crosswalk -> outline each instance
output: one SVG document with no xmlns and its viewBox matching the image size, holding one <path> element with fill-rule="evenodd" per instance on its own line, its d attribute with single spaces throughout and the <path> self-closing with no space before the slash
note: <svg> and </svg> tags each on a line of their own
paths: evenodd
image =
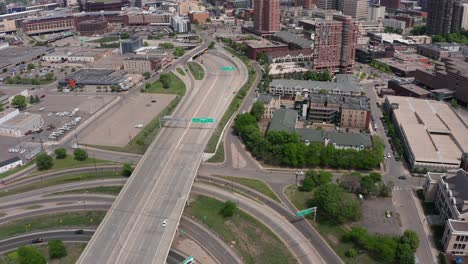
<svg viewBox="0 0 468 264">
<path fill-rule="evenodd" d="M 418 189 L 418 186 L 408 185 L 404 186 L 393 186 L 392 190 L 397 191 L 401 191 L 405 190 L 407 191 L 411 190 L 415 190 Z"/>
</svg>

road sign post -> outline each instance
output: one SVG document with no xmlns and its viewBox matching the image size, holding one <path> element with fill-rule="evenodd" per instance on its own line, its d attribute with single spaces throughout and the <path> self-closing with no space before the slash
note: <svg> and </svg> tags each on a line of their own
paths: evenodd
<svg viewBox="0 0 468 264">
<path fill-rule="evenodd" d="M 235 70 L 234 66 L 229 66 L 231 67 L 221 67 L 221 71 L 234 71 Z"/>
<path fill-rule="evenodd" d="M 314 213 L 314 222 L 316 219 L 316 215 L 317 207 L 311 207 L 313 208 L 308 208 L 297 212 L 296 215 L 297 216 L 299 217 L 311 214 L 312 213 Z"/>
</svg>

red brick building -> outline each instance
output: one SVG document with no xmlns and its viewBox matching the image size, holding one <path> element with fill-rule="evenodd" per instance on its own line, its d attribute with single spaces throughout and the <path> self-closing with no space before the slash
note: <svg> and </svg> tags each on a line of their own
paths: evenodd
<svg viewBox="0 0 468 264">
<path fill-rule="evenodd" d="M 263 33 L 276 32 L 280 30 L 280 0 L 258 0 L 254 2 L 254 28 L 256 32 Z"/>
<path fill-rule="evenodd" d="M 198 21 L 199 24 L 205 24 L 207 19 L 210 17 L 209 12 L 191 12 L 188 14 L 189 20 L 191 23 L 195 23 L 195 21 Z"/>
</svg>

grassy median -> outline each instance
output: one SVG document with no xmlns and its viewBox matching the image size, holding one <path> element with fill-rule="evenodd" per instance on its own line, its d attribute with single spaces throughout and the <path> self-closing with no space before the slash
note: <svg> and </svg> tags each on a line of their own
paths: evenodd
<svg viewBox="0 0 468 264">
<path fill-rule="evenodd" d="M 257 191 L 280 203 L 281 203 L 281 201 L 278 197 L 265 182 L 262 181 L 257 179 L 243 178 L 239 177 L 227 176 L 215 175 L 218 177 L 231 181 L 235 182 L 248 187 Z"/>
<path fill-rule="evenodd" d="M 73 194 L 81 194 L 85 193 L 100 194 L 114 195 L 117 196 L 120 192 L 122 190 L 123 186 L 100 186 L 98 187 L 90 188 L 86 188 L 61 192 L 54 193 L 53 195 Z"/>
<path fill-rule="evenodd" d="M 33 218 L 27 218 L 9 222 L 8 224 L 0 225 L 0 239 L 3 239 L 21 234 L 37 231 L 53 229 L 67 228 L 92 227 L 99 225 L 106 213 L 106 211 L 88 211 L 82 212 L 59 213 L 40 216 L 36 216 Z"/>
<path fill-rule="evenodd" d="M 203 79 L 205 74 L 204 70 L 202 66 L 196 62 L 190 62 L 187 64 L 190 71 L 195 80 L 201 80 Z"/>
<path fill-rule="evenodd" d="M 229 218 L 223 218 L 219 212 L 224 205 L 223 202 L 205 196 L 197 195 L 194 199 L 185 209 L 185 214 L 194 217 L 198 221 L 212 229 L 216 233 L 222 237 L 226 244 L 231 245 L 239 254 L 247 264 L 254 263 L 276 263 L 280 264 L 289 263 L 297 263 L 286 247 L 270 229 L 253 217 L 246 213 L 240 210 L 233 216 Z"/>
</svg>

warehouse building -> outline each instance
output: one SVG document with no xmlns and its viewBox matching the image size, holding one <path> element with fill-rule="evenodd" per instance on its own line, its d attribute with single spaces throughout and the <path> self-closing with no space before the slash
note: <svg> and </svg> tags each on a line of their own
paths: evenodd
<svg viewBox="0 0 468 264">
<path fill-rule="evenodd" d="M 2 135 L 18 137 L 24 136 L 26 134 L 30 131 L 38 130 L 43 127 L 44 121 L 42 116 L 34 114 L 29 114 L 21 113 L 8 120 L 0 124 L 0 134 Z"/>
<path fill-rule="evenodd" d="M 18 157 L 16 157 L 3 161 L 0 162 L 0 173 L 3 173 L 7 171 L 23 165 L 23 164 L 22 160 Z"/>
<path fill-rule="evenodd" d="M 423 168 L 435 170 L 452 169 L 460 168 L 462 154 L 468 152 L 468 128 L 456 112 L 453 111 L 447 103 L 439 101 L 420 99 L 409 97 L 387 96 L 385 103 L 385 108 L 389 113 L 402 141 L 411 168 Z"/>
</svg>

